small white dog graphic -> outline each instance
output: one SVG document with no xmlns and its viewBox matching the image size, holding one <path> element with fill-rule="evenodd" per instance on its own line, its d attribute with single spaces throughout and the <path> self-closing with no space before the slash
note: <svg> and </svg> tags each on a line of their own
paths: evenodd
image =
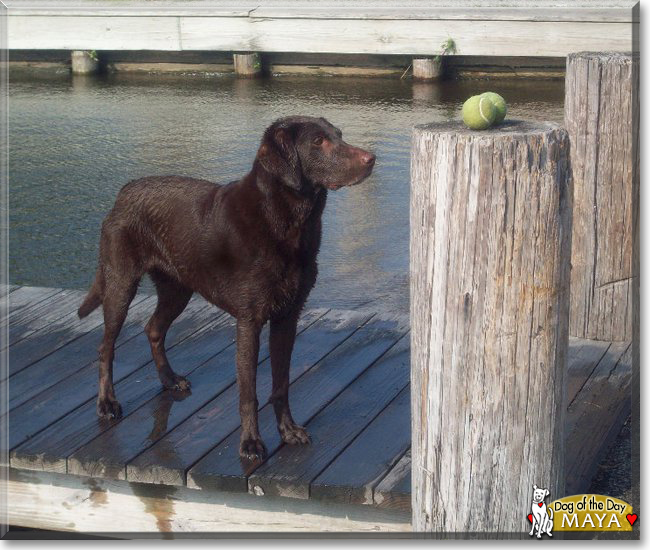
<svg viewBox="0 0 650 550">
<path fill-rule="evenodd" d="M 553 509 L 550 510 L 551 516 L 549 517 L 546 504 L 544 502 L 545 497 L 551 493 L 546 489 L 537 488 L 537 485 L 533 485 L 533 501 L 531 506 L 532 516 L 532 527 L 529 535 L 533 537 L 536 525 L 537 527 L 537 538 L 541 538 L 541 534 L 545 533 L 550 537 L 552 537 L 553 522 Z"/>
</svg>

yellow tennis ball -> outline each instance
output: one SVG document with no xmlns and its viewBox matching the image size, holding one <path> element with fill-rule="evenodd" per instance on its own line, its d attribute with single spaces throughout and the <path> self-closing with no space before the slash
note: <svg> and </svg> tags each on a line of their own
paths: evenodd
<svg viewBox="0 0 650 550">
<path fill-rule="evenodd" d="M 462 110 L 463 123 L 471 129 L 478 130 L 483 130 L 489 128 L 495 121 L 497 112 L 495 107 L 491 100 L 485 97 L 476 95 L 469 98 L 464 104 Z"/>
<path fill-rule="evenodd" d="M 496 93 L 492 92 L 486 92 L 480 95 L 489 99 L 494 105 L 497 111 L 497 115 L 495 119 L 495 123 L 499 123 L 503 121 L 506 115 L 507 111 L 507 105 L 503 97 Z"/>
</svg>

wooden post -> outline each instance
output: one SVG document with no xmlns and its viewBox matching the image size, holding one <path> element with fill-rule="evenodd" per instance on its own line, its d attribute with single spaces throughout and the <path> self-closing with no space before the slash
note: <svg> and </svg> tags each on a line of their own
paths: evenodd
<svg viewBox="0 0 650 550">
<path fill-rule="evenodd" d="M 639 211 L 639 57 L 631 54 L 582 52 L 568 55 L 565 94 L 565 124 L 571 140 L 571 161 L 575 186 L 571 289 L 570 335 L 582 338 L 612 341 L 632 341 L 634 299 L 633 286 L 638 283 L 638 264 L 633 257 L 633 243 L 638 225 Z"/>
<path fill-rule="evenodd" d="M 97 72 L 99 65 L 96 53 L 87 51 L 72 51 L 71 56 L 71 69 L 73 74 L 93 74 Z"/>
<path fill-rule="evenodd" d="M 414 58 L 412 62 L 413 70 L 413 78 L 417 80 L 437 80 L 443 77 L 443 67 L 442 58 L 438 57 L 439 58 Z"/>
<path fill-rule="evenodd" d="M 262 71 L 262 67 L 261 58 L 259 53 L 248 53 L 246 54 L 233 54 L 235 72 L 237 76 L 248 78 L 252 78 L 261 75 Z"/>
<path fill-rule="evenodd" d="M 564 495 L 564 382 L 568 345 L 569 260 L 571 247 L 571 187 L 567 131 L 553 124 L 513 121 L 486 132 L 469 131 L 458 122 L 417 126 L 414 131 L 411 164 L 411 329 L 412 445 L 412 510 L 414 531 L 457 533 L 527 533 L 533 483 L 550 490 L 549 502 Z"/>
</svg>

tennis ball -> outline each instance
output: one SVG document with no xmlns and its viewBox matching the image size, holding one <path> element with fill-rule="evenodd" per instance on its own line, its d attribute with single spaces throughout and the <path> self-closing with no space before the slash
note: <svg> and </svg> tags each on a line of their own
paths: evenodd
<svg viewBox="0 0 650 550">
<path fill-rule="evenodd" d="M 487 98 L 492 102 L 495 107 L 497 111 L 497 115 L 495 119 L 495 123 L 499 123 L 503 121 L 506 115 L 507 111 L 507 105 L 503 97 L 496 93 L 492 92 L 486 92 L 480 95 Z"/>
<path fill-rule="evenodd" d="M 462 110 L 463 123 L 471 129 L 478 130 L 487 129 L 495 120 L 497 113 L 495 106 L 490 99 L 480 96 L 471 96 L 464 104 Z"/>
</svg>

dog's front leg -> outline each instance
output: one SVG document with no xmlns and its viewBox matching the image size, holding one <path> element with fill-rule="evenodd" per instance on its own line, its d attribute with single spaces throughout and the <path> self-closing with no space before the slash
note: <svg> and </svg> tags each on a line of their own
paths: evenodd
<svg viewBox="0 0 650 550">
<path fill-rule="evenodd" d="M 258 426 L 258 402 L 256 392 L 256 374 L 259 350 L 259 341 L 261 326 L 253 321 L 237 320 L 237 379 L 239 390 L 239 408 L 242 427 L 240 445 L 240 456 L 252 459 L 263 459 L 266 454 L 266 449 L 260 437 Z"/>
<path fill-rule="evenodd" d="M 288 397 L 290 366 L 291 356 L 296 335 L 298 316 L 297 312 L 279 319 L 271 319 L 269 342 L 273 382 L 272 394 L 269 400 L 273 404 L 277 422 L 278 430 L 284 442 L 290 444 L 305 444 L 311 442 L 305 429 L 294 422 L 291 414 Z"/>
</svg>

